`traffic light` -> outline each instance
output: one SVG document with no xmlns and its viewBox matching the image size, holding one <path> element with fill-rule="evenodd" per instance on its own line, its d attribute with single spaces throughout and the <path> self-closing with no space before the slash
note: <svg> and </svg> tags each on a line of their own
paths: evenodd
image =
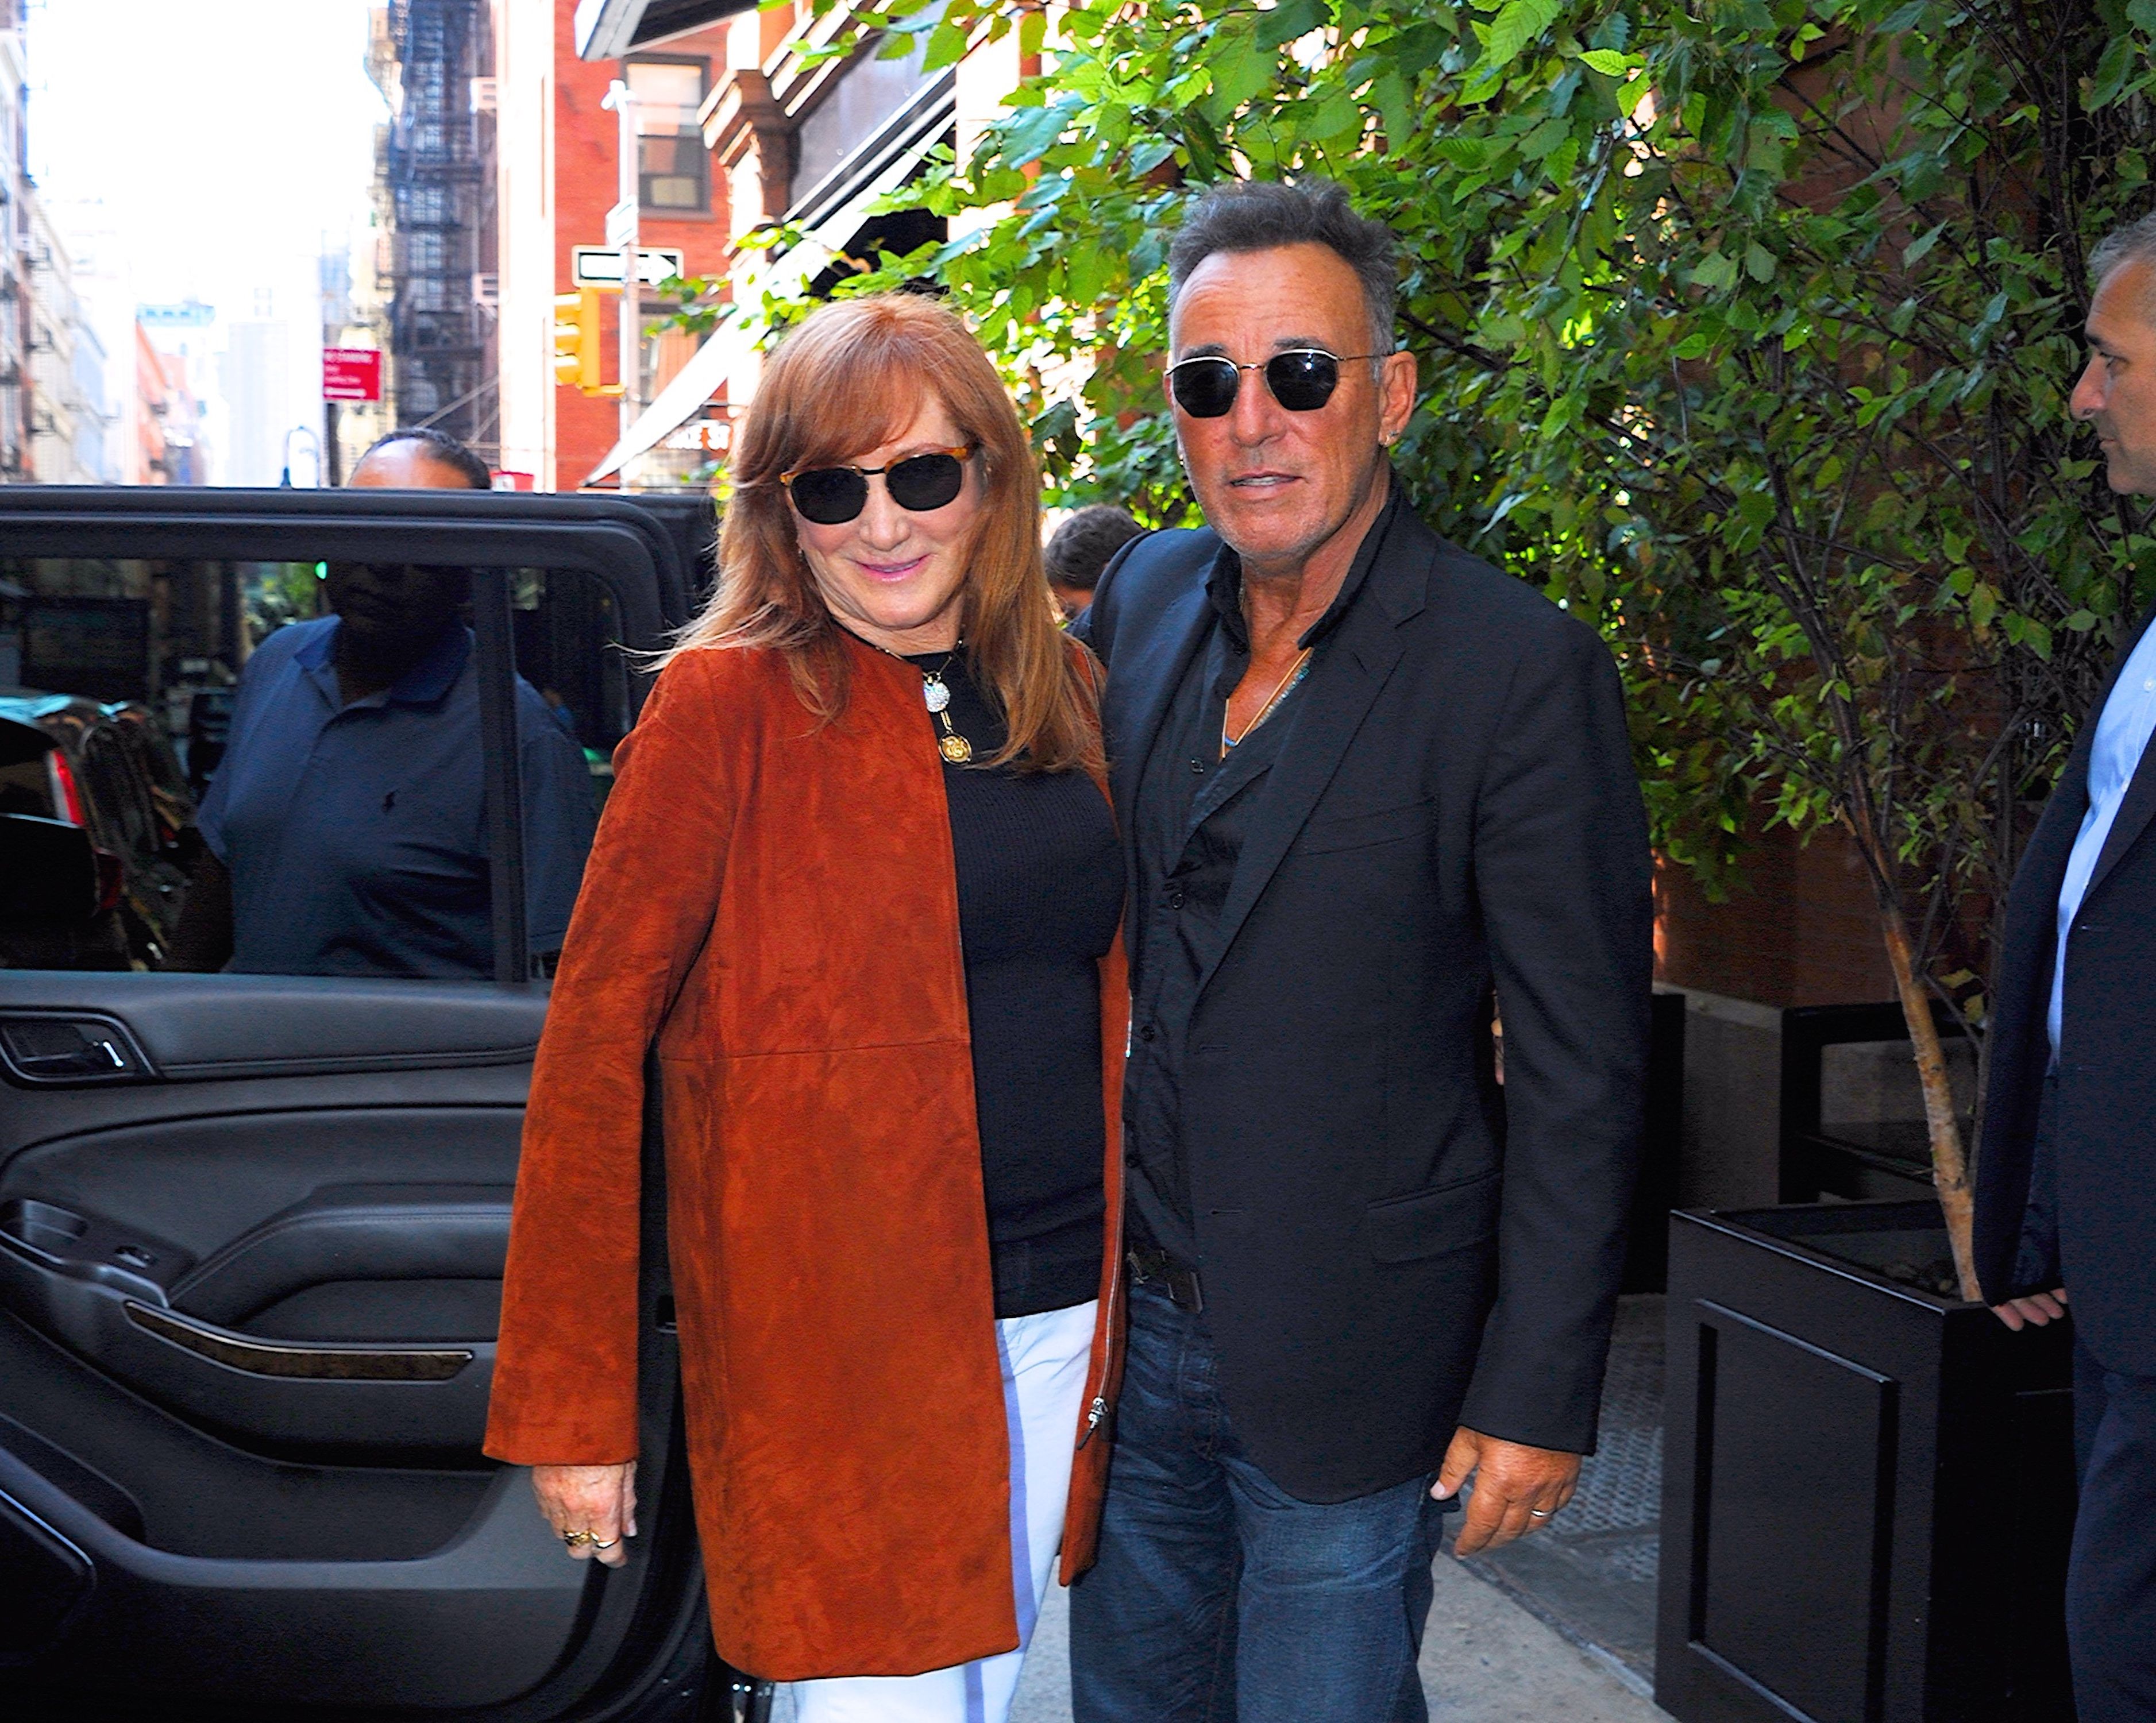
<svg viewBox="0 0 2156 1723">
<path fill-rule="evenodd" d="M 554 372 L 558 384 L 576 386 L 589 395 L 603 392 L 603 344 L 601 336 L 601 293 L 589 287 L 555 297 L 554 346 Z"/>
</svg>

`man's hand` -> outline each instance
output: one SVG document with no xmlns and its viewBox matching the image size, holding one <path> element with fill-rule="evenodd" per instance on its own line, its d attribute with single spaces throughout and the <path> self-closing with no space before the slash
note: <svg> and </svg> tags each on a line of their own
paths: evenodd
<svg viewBox="0 0 2156 1723">
<path fill-rule="evenodd" d="M 532 1485 L 542 1511 L 572 1557 L 583 1561 L 595 1556 L 604 1566 L 620 1567 L 627 1558 L 623 1540 L 636 1536 L 634 1479 L 635 1462 L 609 1465 L 537 1465 L 531 1469 Z"/>
<path fill-rule="evenodd" d="M 1497 1438 L 1461 1427 L 1451 1440 L 1431 1495 L 1439 1500 L 1451 1498 L 1472 1474 L 1477 1480 L 1454 1552 L 1463 1558 L 1500 1546 L 1541 1526 L 1569 1501 L 1576 1488 L 1582 1459 L 1578 1454 L 1541 1449 Z"/>
<path fill-rule="evenodd" d="M 2018 1332 L 2025 1326 L 2042 1326 L 2066 1315 L 2067 1291 L 2062 1287 L 2047 1294 L 2038 1294 L 2013 1300 L 1993 1307 L 1994 1313 L 2009 1329 Z"/>
</svg>

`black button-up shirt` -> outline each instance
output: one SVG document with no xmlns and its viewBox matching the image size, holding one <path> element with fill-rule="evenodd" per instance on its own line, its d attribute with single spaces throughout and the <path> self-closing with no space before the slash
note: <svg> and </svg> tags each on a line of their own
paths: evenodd
<svg viewBox="0 0 2156 1723">
<path fill-rule="evenodd" d="M 1271 768 L 1289 741 L 1306 688 L 1325 675 L 1326 644 L 1360 592 L 1401 500 L 1396 481 L 1386 506 L 1368 531 L 1333 603 L 1297 642 L 1314 649 L 1303 683 L 1223 758 L 1222 734 L 1228 700 L 1250 666 L 1250 642 L 1241 605 L 1241 568 L 1235 553 L 1223 546 L 1207 581 L 1212 616 L 1166 710 L 1140 777 L 1131 818 L 1137 857 L 1137 887 L 1126 925 L 1132 971 L 1133 1028 L 1125 1094 L 1133 1238 L 1157 1244 L 1188 1264 L 1199 1265 L 1180 1120 L 1180 1079 L 1201 979 L 1217 953 L 1220 918 L 1247 836 L 1263 810 Z"/>
</svg>

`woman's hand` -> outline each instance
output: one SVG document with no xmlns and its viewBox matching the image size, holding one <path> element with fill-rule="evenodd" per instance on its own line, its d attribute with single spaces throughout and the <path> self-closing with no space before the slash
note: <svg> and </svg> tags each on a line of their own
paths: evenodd
<svg viewBox="0 0 2156 1723">
<path fill-rule="evenodd" d="M 635 1461 L 610 1465 L 538 1465 L 531 1468 L 531 1481 L 542 1512 L 574 1559 L 583 1560 L 595 1556 L 604 1566 L 620 1567 L 626 1559 L 624 1539 L 636 1536 L 634 1479 Z M 588 1534 L 569 1541 L 574 1534 Z"/>
</svg>

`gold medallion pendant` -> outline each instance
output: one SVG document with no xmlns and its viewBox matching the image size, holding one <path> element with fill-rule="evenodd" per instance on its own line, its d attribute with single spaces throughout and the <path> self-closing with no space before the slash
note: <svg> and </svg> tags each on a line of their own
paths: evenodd
<svg viewBox="0 0 2156 1723">
<path fill-rule="evenodd" d="M 964 736 L 953 733 L 944 735 L 938 741 L 939 752 L 945 760 L 952 763 L 965 763 L 972 758 L 973 751 L 970 743 Z"/>
</svg>

